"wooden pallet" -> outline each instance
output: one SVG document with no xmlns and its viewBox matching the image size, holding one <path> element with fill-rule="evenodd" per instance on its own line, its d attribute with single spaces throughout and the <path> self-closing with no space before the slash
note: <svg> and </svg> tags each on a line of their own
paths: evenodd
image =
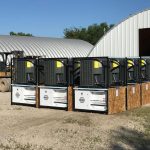
<svg viewBox="0 0 150 150">
<path fill-rule="evenodd" d="M 150 82 L 146 82 L 148 83 L 142 83 L 141 86 L 141 104 L 143 105 L 150 104 Z"/>
<path fill-rule="evenodd" d="M 39 108 L 40 104 L 40 89 L 37 85 L 36 87 L 36 108 Z"/>
<path fill-rule="evenodd" d="M 73 88 L 74 87 L 70 86 L 68 88 L 68 111 L 73 111 Z"/>
<path fill-rule="evenodd" d="M 140 107 L 141 105 L 141 95 L 140 84 L 137 84 L 133 85 L 128 85 L 127 88 L 127 110 L 131 110 L 131 109 Z"/>
<path fill-rule="evenodd" d="M 126 87 L 118 87 L 116 88 L 109 88 L 108 91 L 108 114 L 111 114 L 118 113 L 122 112 L 126 110 Z"/>
<path fill-rule="evenodd" d="M 6 78 L 4 77 L 10 77 L 11 76 L 11 72 L 0 72 L 0 77 Z"/>
</svg>

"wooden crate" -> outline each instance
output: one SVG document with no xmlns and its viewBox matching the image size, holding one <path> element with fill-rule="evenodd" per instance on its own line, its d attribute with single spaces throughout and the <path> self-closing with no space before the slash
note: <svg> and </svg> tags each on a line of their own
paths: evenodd
<svg viewBox="0 0 150 150">
<path fill-rule="evenodd" d="M 142 83 L 141 86 L 141 104 L 143 105 L 150 104 L 150 82 L 146 82 L 148 83 Z"/>
<path fill-rule="evenodd" d="M 10 77 L 11 76 L 11 72 L 0 72 L 0 77 L 5 77 L 3 78 L 7 77 Z"/>
<path fill-rule="evenodd" d="M 70 86 L 68 88 L 68 111 L 72 111 L 73 109 L 73 88 L 74 87 Z"/>
<path fill-rule="evenodd" d="M 133 85 L 128 85 L 127 88 L 127 110 L 131 110 L 131 109 L 140 107 L 141 105 L 141 95 L 140 84 L 137 84 Z"/>
<path fill-rule="evenodd" d="M 126 110 L 126 87 L 122 86 L 124 87 L 110 88 L 108 90 L 108 114 L 111 114 L 118 113 L 122 112 Z"/>
<path fill-rule="evenodd" d="M 11 76 L 11 72 L 7 72 L 6 74 L 7 76 Z"/>
<path fill-rule="evenodd" d="M 37 85 L 36 87 L 36 108 L 39 108 L 40 104 L 40 89 Z"/>
<path fill-rule="evenodd" d="M 0 77 L 3 77 L 7 76 L 6 72 L 0 72 Z"/>
</svg>

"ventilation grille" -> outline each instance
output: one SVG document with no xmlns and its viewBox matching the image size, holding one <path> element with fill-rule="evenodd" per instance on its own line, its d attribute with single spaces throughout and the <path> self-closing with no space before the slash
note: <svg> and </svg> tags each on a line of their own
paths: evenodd
<svg viewBox="0 0 150 150">
<path fill-rule="evenodd" d="M 55 71 L 56 73 L 55 66 L 55 61 L 54 60 L 48 61 L 50 60 L 46 60 L 44 63 L 44 67 L 45 81 L 45 85 L 52 85 L 56 84 L 56 76 Z"/>
<path fill-rule="evenodd" d="M 25 65 L 25 61 L 17 61 L 17 67 L 16 74 L 17 72 L 16 77 L 16 82 L 19 83 L 26 83 L 26 78 Z"/>
<path fill-rule="evenodd" d="M 83 86 L 92 86 L 93 84 L 92 69 L 92 61 L 86 60 L 81 60 L 81 67 L 80 65 L 81 69 L 80 76 L 81 74 L 80 85 Z"/>
</svg>

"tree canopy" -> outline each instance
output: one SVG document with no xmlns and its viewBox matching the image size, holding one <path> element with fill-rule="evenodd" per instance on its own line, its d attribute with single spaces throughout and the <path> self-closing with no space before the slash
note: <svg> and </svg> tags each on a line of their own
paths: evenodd
<svg viewBox="0 0 150 150">
<path fill-rule="evenodd" d="M 66 28 L 64 31 L 64 36 L 65 38 L 78 39 L 84 40 L 94 45 L 95 45 L 102 36 L 115 25 L 113 24 L 108 25 L 108 24 L 104 22 L 105 23 L 95 24 L 91 25 L 86 28 L 80 28 L 82 27 L 78 28 L 74 27 L 75 28 Z"/>
<path fill-rule="evenodd" d="M 25 33 L 21 32 L 16 33 L 12 31 L 9 33 L 12 37 L 13 35 L 18 36 L 33 36 L 33 35 L 29 33 Z"/>
</svg>

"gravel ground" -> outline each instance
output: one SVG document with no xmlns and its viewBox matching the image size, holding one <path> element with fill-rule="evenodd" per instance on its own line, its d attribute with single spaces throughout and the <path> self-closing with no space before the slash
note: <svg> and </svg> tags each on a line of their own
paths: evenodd
<svg viewBox="0 0 150 150">
<path fill-rule="evenodd" d="M 0 93 L 0 149 L 29 150 L 33 149 L 40 150 L 99 150 L 108 149 L 112 150 L 121 149 L 119 150 L 128 149 L 149 149 L 150 138 L 149 130 L 150 132 L 149 126 L 146 126 L 144 118 L 137 115 L 132 115 L 137 111 L 145 109 L 150 115 L 150 106 L 146 106 L 142 108 L 136 109 L 135 112 L 129 111 L 122 113 L 114 115 L 107 115 L 94 113 L 74 112 L 69 112 L 61 110 L 45 109 L 38 109 L 30 107 L 22 106 L 10 106 L 10 93 Z M 150 123 L 150 117 L 147 123 Z"/>
</svg>

